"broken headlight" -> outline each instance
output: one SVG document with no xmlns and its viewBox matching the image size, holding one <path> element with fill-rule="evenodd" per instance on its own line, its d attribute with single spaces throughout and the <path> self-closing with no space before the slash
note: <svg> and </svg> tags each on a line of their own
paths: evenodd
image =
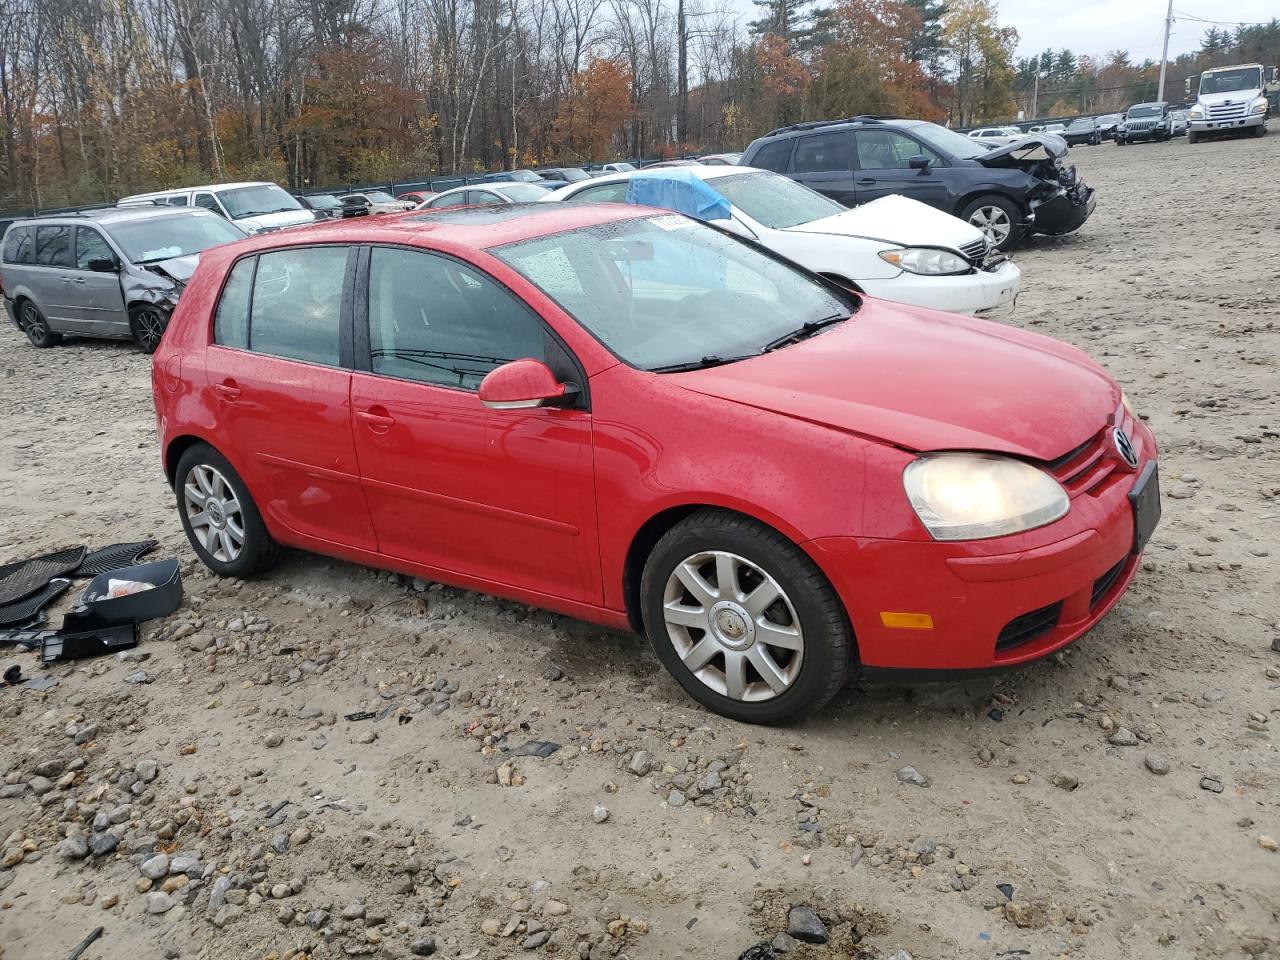
<svg viewBox="0 0 1280 960">
<path fill-rule="evenodd" d="M 923 456 L 908 464 L 903 475 L 904 490 L 916 514 L 935 540 L 946 541 L 981 539 L 1006 535 L 1032 529 L 1058 520 L 1069 511 L 1070 501 L 1063 487 L 1046 472 L 1024 461 L 997 455 L 969 453 L 937 453 Z"/>
<path fill-rule="evenodd" d="M 968 273 L 971 269 L 969 263 L 957 253 L 936 248 L 918 247 L 905 248 L 879 251 L 880 258 L 893 265 L 914 274 L 930 276 L 955 275 Z"/>
</svg>

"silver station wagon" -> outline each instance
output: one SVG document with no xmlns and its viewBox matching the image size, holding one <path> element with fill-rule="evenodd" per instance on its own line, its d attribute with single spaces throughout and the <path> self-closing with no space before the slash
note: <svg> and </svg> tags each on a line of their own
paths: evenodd
<svg viewBox="0 0 1280 960">
<path fill-rule="evenodd" d="M 65 335 L 129 339 L 148 354 L 158 346 L 177 299 L 194 270 L 201 251 L 246 236 L 242 230 L 211 211 L 151 206 L 95 210 L 16 221 L 4 233 L 0 270 L 5 306 L 10 318 L 38 348 L 56 345 Z"/>
</svg>

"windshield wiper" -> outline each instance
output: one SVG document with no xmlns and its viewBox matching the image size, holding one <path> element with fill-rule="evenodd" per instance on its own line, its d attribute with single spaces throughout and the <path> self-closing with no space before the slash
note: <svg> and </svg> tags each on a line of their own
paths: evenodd
<svg viewBox="0 0 1280 960">
<path fill-rule="evenodd" d="M 807 321 L 799 328 L 781 336 L 764 345 L 761 352 L 766 353 L 811 337 L 821 329 L 848 319 L 847 315 L 838 314 L 813 321 Z"/>
<path fill-rule="evenodd" d="M 683 372 L 703 369 L 732 363 L 747 359 L 759 354 L 748 354 L 739 356 L 727 357 L 716 355 L 705 356 L 699 360 L 670 364 L 652 368 L 648 368 L 650 372 L 667 373 Z"/>
</svg>

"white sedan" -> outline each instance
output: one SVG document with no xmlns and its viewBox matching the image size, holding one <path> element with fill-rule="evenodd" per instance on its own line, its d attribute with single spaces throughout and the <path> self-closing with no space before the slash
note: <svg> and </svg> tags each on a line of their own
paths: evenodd
<svg viewBox="0 0 1280 960">
<path fill-rule="evenodd" d="M 683 168 L 607 176 L 567 186 L 542 198 L 542 202 L 626 202 L 630 177 L 697 177 L 729 203 L 730 218 L 708 220 L 712 225 L 754 241 L 816 273 L 873 297 L 970 315 L 1011 305 L 1020 290 L 1021 274 L 1015 263 L 993 253 L 984 235 L 970 224 L 910 198 L 892 194 L 850 210 L 786 177 L 754 168 L 731 166 L 692 166 Z"/>
<path fill-rule="evenodd" d="M 457 187 L 439 193 L 420 204 L 419 209 L 436 209 L 450 206 L 473 205 L 494 205 L 537 201 L 553 193 L 549 187 L 539 184 L 517 181 L 498 181 Z M 590 183 L 595 181 L 587 180 L 581 182 Z"/>
<path fill-rule="evenodd" d="M 369 214 L 377 214 L 398 213 L 413 209 L 416 205 L 412 202 L 398 200 L 386 192 L 373 190 L 343 195 L 338 198 L 344 208 L 362 209 Z"/>
</svg>

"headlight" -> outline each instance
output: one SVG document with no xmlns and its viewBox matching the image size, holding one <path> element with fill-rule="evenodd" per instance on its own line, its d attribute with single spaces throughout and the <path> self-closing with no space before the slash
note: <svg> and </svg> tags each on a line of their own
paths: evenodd
<svg viewBox="0 0 1280 960">
<path fill-rule="evenodd" d="M 1006 535 L 1045 525 L 1065 516 L 1070 506 L 1066 492 L 1049 474 L 1025 462 L 1002 456 L 965 453 L 942 453 L 923 456 L 906 466 L 903 477 L 905 492 L 917 515 L 935 540 L 948 541 L 981 539 Z"/>
<path fill-rule="evenodd" d="M 1267 108 L 1267 102 L 1265 98 L 1261 98 L 1253 103 L 1251 107 L 1250 115 L 1258 115 L 1266 112 Z"/>
<path fill-rule="evenodd" d="M 968 273 L 971 269 L 969 263 L 957 254 L 945 250 L 921 247 L 885 250 L 879 252 L 879 257 L 889 263 L 914 274 L 925 275 L 950 275 Z"/>
<path fill-rule="evenodd" d="M 1136 420 L 1137 416 L 1132 407 L 1126 393 L 1122 389 L 1121 396 L 1122 404 L 1124 408 L 1132 418 Z"/>
<path fill-rule="evenodd" d="M 1189 113 L 1189 119 L 1197 120 L 1203 119 L 1203 111 L 1198 109 L 1192 109 Z"/>
</svg>

